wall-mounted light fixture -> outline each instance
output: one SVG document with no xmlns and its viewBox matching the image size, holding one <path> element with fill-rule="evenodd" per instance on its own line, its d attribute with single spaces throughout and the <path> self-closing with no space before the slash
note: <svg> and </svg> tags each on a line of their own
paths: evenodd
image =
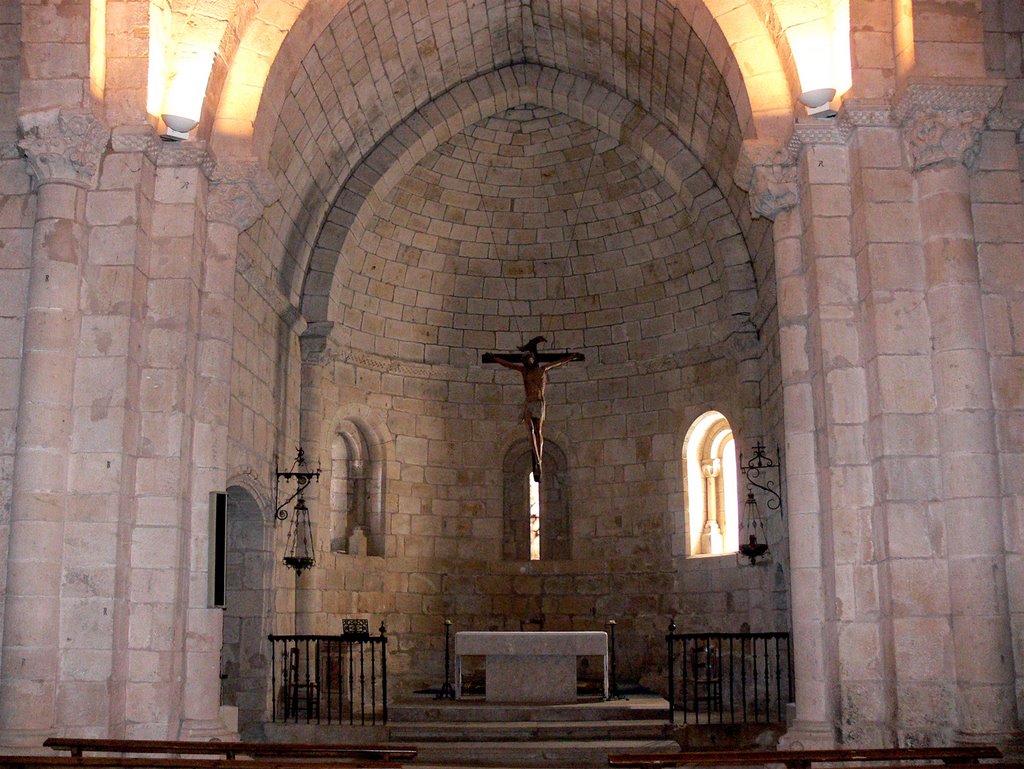
<svg viewBox="0 0 1024 769">
<path fill-rule="evenodd" d="M 751 565 L 756 563 L 757 558 L 765 556 L 769 549 L 764 528 L 764 521 L 752 492 L 748 492 L 744 513 L 744 528 L 747 535 L 747 540 L 739 545 L 739 551 L 742 555 L 750 560 Z"/>
<path fill-rule="evenodd" d="M 831 107 L 831 100 L 836 96 L 836 89 L 832 88 L 817 88 L 811 90 L 805 91 L 798 97 L 801 104 L 806 107 L 808 116 L 819 118 L 833 118 L 837 116 L 837 111 Z"/>
<path fill-rule="evenodd" d="M 781 464 L 767 454 L 765 446 L 759 441 L 753 448 L 753 456 L 744 464 L 742 454 L 740 460 L 740 469 L 747 481 L 747 496 L 744 506 L 744 515 L 741 524 L 746 540 L 740 544 L 738 549 L 741 555 L 749 559 L 752 565 L 760 558 L 767 556 L 769 549 L 765 524 L 765 518 L 758 506 L 754 491 L 758 492 L 764 496 L 768 513 L 777 511 L 781 519 L 783 513 Z"/>
<path fill-rule="evenodd" d="M 198 120 L 177 115 L 167 114 L 162 114 L 161 117 L 166 127 L 166 132 L 160 136 L 165 141 L 183 141 L 188 139 L 190 131 L 198 124 Z"/>
<path fill-rule="evenodd" d="M 321 470 L 319 463 L 315 471 L 307 471 L 303 448 L 298 447 L 296 457 L 290 469 L 286 471 L 280 471 L 275 460 L 275 500 L 276 506 L 275 519 L 284 521 L 291 517 L 283 561 L 286 566 L 295 570 L 297 576 L 316 565 L 315 550 L 308 508 L 304 499 L 304 491 L 313 480 L 319 481 Z M 286 483 L 295 482 L 295 490 L 281 502 L 281 481 Z M 289 515 L 288 507 L 294 500 L 294 517 Z"/>
<path fill-rule="evenodd" d="M 213 62 L 213 52 L 200 47 L 192 48 L 186 44 L 175 48 L 166 62 L 162 72 L 151 72 L 154 81 L 150 86 L 155 90 L 161 88 L 162 98 L 159 102 L 159 112 L 167 130 L 161 135 L 165 141 L 183 141 L 188 139 L 189 133 L 200 121 Z"/>
</svg>

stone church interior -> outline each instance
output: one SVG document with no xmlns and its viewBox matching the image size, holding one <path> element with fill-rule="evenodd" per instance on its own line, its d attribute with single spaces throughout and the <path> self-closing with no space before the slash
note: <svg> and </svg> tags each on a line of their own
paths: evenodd
<svg viewBox="0 0 1024 769">
<path fill-rule="evenodd" d="M 444 708 L 528 703 L 509 718 L 581 700 L 619 709 L 653 701 L 654 731 L 626 730 L 640 747 L 676 750 L 725 738 L 711 727 L 737 721 L 779 749 L 991 747 L 1020 756 L 1024 702 L 1024 4 L 1004 0 L 11 0 L 0 20 L 0 548 L 1 554 L 0 751 L 51 755 L 46 739 L 419 743 L 416 732 L 390 731 L 389 721 L 438 721 Z M 558 764 L 606 766 L 605 753 Z"/>
</svg>

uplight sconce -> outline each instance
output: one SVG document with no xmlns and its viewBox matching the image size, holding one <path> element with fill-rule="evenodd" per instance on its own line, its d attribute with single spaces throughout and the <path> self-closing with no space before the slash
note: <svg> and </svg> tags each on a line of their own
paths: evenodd
<svg viewBox="0 0 1024 769">
<path fill-rule="evenodd" d="M 811 90 L 805 91 L 798 97 L 801 104 L 806 107 L 808 116 L 818 118 L 835 118 L 837 115 L 837 111 L 831 107 L 831 101 L 836 95 L 836 88 L 817 88 Z"/>
<path fill-rule="evenodd" d="M 160 136 L 165 141 L 184 141 L 188 139 L 190 131 L 198 124 L 198 120 L 173 114 L 162 114 L 161 117 L 166 127 L 166 132 Z"/>
</svg>

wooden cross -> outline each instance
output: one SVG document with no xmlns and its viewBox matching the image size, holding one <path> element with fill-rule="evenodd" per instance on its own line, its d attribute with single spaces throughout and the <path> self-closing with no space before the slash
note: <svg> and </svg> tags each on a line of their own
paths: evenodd
<svg viewBox="0 0 1024 769">
<path fill-rule="evenodd" d="M 481 359 L 481 363 L 485 364 L 497 362 L 493 359 L 498 356 L 508 361 L 516 363 L 523 363 L 525 358 L 525 353 L 518 352 L 510 353 L 495 353 L 487 352 L 482 354 Z M 535 357 L 538 363 L 542 365 L 547 362 L 551 362 L 563 358 L 571 353 L 567 351 L 562 353 L 550 352 L 538 352 Z M 576 353 L 575 361 L 585 361 L 585 356 L 580 353 Z"/>
</svg>

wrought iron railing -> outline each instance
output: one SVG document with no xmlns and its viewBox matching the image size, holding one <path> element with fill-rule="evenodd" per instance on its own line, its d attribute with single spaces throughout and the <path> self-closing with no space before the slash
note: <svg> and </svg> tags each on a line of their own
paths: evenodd
<svg viewBox="0 0 1024 769">
<path fill-rule="evenodd" d="M 272 717 L 274 722 L 294 722 L 359 725 L 387 724 L 387 638 L 383 623 L 379 635 L 353 634 L 328 636 L 320 635 L 269 635 L 273 653 L 272 680 L 273 704 Z"/>
<path fill-rule="evenodd" d="M 668 649 L 668 687 L 671 721 L 675 721 L 677 711 L 681 711 L 684 722 L 692 723 L 768 723 L 785 721 L 785 705 L 793 700 L 792 656 L 789 633 L 721 633 L 677 634 L 673 622 L 666 637 Z"/>
</svg>

